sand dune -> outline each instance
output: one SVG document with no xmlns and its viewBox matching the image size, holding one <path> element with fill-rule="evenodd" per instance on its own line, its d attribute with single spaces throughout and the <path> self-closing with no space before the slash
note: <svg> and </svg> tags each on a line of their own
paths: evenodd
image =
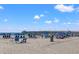
<svg viewBox="0 0 79 59">
<path fill-rule="evenodd" d="M 27 43 L 17 44 L 13 41 L 15 40 L 9 39 L 0 39 L 0 53 L 3 54 L 78 54 L 79 52 L 79 37 L 69 37 L 71 38 L 59 39 L 54 39 L 54 42 L 50 42 L 50 41 L 49 37 L 48 39 L 40 39 L 42 38 L 36 39 L 29 39 L 28 38 Z"/>
</svg>

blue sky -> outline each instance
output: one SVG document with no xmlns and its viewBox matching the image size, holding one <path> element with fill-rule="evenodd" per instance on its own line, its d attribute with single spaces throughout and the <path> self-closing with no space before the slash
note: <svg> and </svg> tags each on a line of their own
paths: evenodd
<svg viewBox="0 0 79 59">
<path fill-rule="evenodd" d="M 0 32 L 20 32 L 24 30 L 29 31 L 39 31 L 39 30 L 43 31 L 46 30 L 44 31 L 53 30 L 66 30 L 79 31 L 79 4 L 3 4 L 1 5 L 0 6 Z"/>
</svg>

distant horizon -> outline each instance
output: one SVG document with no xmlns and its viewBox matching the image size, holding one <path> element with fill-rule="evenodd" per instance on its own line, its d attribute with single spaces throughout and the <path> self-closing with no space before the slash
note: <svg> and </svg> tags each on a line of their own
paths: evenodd
<svg viewBox="0 0 79 59">
<path fill-rule="evenodd" d="M 29 31 L 70 31 L 68 30 L 73 31 L 79 31 L 79 4 L 0 4 L 0 32 L 20 32 L 24 30 Z"/>
<path fill-rule="evenodd" d="M 19 32 L 0 32 L 0 33 L 21 33 L 22 31 L 19 31 Z M 26 31 L 26 32 L 39 32 L 39 31 Z M 71 31 L 71 32 L 79 32 L 79 31 Z M 64 31 L 64 30 L 57 30 L 59 32 L 59 31 Z M 53 30 L 53 33 L 55 30 Z M 65 31 L 67 31 L 65 30 Z"/>
</svg>

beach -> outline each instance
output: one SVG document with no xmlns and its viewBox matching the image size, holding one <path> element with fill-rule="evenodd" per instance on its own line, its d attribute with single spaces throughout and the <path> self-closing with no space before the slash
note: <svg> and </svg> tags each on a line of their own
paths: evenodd
<svg viewBox="0 0 79 59">
<path fill-rule="evenodd" d="M 27 43 L 15 43 L 14 39 L 0 39 L 0 54 L 78 54 L 79 52 L 79 37 L 68 37 L 70 38 L 60 39 L 55 39 L 54 37 L 54 42 L 50 42 L 50 38 L 45 39 L 47 38 L 35 38 L 37 39 L 33 38 L 29 38 L 27 39 Z"/>
</svg>

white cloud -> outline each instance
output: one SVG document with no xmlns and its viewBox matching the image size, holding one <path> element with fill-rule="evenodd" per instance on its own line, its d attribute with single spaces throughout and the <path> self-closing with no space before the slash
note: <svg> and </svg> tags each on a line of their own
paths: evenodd
<svg viewBox="0 0 79 59">
<path fill-rule="evenodd" d="M 40 14 L 40 17 L 44 17 L 44 14 Z"/>
<path fill-rule="evenodd" d="M 59 19 L 55 18 L 52 22 L 52 20 L 46 20 L 45 22 L 46 24 L 57 23 L 59 22 Z"/>
<path fill-rule="evenodd" d="M 73 24 L 70 22 L 66 23 L 69 24 Z"/>
<path fill-rule="evenodd" d="M 25 28 L 24 26 L 23 30 L 27 30 L 26 26 Z"/>
<path fill-rule="evenodd" d="M 64 22 L 66 23 L 62 23 L 66 25 L 71 25 L 71 24 L 75 25 L 79 25 L 79 23 L 77 22 L 71 23 L 73 22 Z"/>
<path fill-rule="evenodd" d="M 66 24 L 68 23 L 64 23 L 62 24 Z"/>
<path fill-rule="evenodd" d="M 4 19 L 4 22 L 7 22 L 8 20 L 9 19 Z"/>
<path fill-rule="evenodd" d="M 72 5 L 70 6 L 66 6 L 62 4 L 59 4 L 55 6 L 55 9 L 59 10 L 61 12 L 71 12 L 75 10 L 75 9 Z"/>
<path fill-rule="evenodd" d="M 56 18 L 52 21 L 55 23 L 58 23 L 59 21 L 60 20 Z"/>
<path fill-rule="evenodd" d="M 46 20 L 45 23 L 47 24 L 51 24 L 53 22 L 50 20 Z"/>
<path fill-rule="evenodd" d="M 2 6 L 0 6 L 1 11 L 3 9 L 5 8 Z"/>
<path fill-rule="evenodd" d="M 40 16 L 39 15 L 35 15 L 34 18 L 36 20 L 40 20 Z"/>
<path fill-rule="evenodd" d="M 41 20 L 39 19 L 45 16 L 44 14 L 39 14 L 41 15 L 35 15 L 34 18 L 36 21 Z"/>
<path fill-rule="evenodd" d="M 69 25 L 74 23 L 68 22 L 64 23 L 63 24 Z"/>
</svg>

